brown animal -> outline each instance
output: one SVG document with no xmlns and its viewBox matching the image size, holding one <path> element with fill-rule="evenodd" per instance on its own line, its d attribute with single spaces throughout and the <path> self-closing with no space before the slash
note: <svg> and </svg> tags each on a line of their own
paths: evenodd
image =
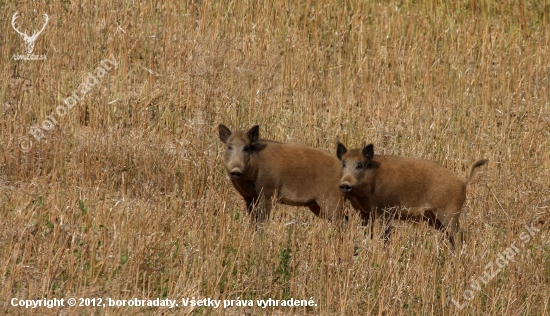
<svg viewBox="0 0 550 316">
<path fill-rule="evenodd" d="M 259 139 L 259 126 L 255 125 L 248 131 L 238 131 L 232 132 L 227 126 L 219 124 L 219 139 L 227 146 L 224 158 L 224 164 L 233 185 L 245 200 L 248 212 L 252 215 L 253 222 L 261 222 L 269 217 L 272 205 L 272 198 L 283 204 L 298 206 L 307 206 L 315 215 L 335 221 L 342 221 L 343 195 L 337 188 L 339 182 L 340 166 L 339 160 L 327 151 L 291 144 L 286 144 L 269 140 Z M 261 201 L 265 213 L 258 212 L 256 206 Z"/>
<path fill-rule="evenodd" d="M 342 162 L 341 176 L 339 187 L 346 197 L 360 213 L 364 225 L 371 219 L 381 215 L 384 219 L 385 225 L 384 241 L 388 241 L 391 231 L 391 218 L 418 221 L 424 220 L 437 229 L 446 232 L 452 249 L 454 249 L 454 239 L 459 227 L 459 216 L 466 197 L 466 187 L 474 175 L 476 168 L 486 164 L 488 160 L 479 160 L 472 165 L 469 177 L 465 181 L 460 179 L 449 170 L 437 163 L 422 159 L 383 155 L 374 155 L 373 145 L 369 144 L 361 149 L 352 149 L 348 151 L 342 143 L 337 144 L 337 156 Z"/>
</svg>

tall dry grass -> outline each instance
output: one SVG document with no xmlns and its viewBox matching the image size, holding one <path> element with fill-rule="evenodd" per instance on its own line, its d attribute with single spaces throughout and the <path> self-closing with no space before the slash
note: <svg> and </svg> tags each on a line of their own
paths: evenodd
<svg viewBox="0 0 550 316">
<path fill-rule="evenodd" d="M 286 1 L 264 2 L 239 1 L 143 2 L 0 2 L 3 30 L 0 34 L 1 79 L 0 164 L 0 309 L 6 314 L 191 314 L 442 315 L 548 315 L 550 251 L 547 229 L 550 184 L 549 9 L 548 1 L 434 1 Z M 376 152 L 436 160 L 464 178 L 472 161 L 485 157 L 491 162 L 470 188 L 461 223 L 467 242 L 452 255 L 442 235 L 426 227 L 399 223 L 387 248 L 378 238 L 370 240 L 349 205 L 350 223 L 341 234 L 304 208 L 276 206 L 273 217 L 261 234 L 249 227 L 244 204 L 225 176 L 216 128 L 218 123 L 243 129 L 259 122 L 263 137 L 335 151 L 336 138 L 355 148 L 364 140 L 374 143 Z M 31 299 L 73 297 L 133 299 L 180 298 L 245 299 L 315 299 L 316 307 L 285 308 L 234 307 L 230 309 L 195 308 L 81 307 L 27 310 L 10 306 L 10 298 Z M 65 117 L 57 117 L 59 124 L 38 143 L 29 133 L 30 127 L 40 125 L 99 63 L 113 53 L 119 63 Z M 540 231 L 504 269 L 467 300 L 463 294 L 507 246 L 519 242 L 525 225 L 534 224 Z M 14 61 L 12 55 L 24 53 L 23 39 L 11 29 L 11 16 L 20 11 L 19 26 L 29 30 L 42 23 L 42 12 L 50 14 L 50 22 L 36 42 L 35 53 L 48 55 L 46 61 Z M 34 142 L 27 153 L 19 149 L 23 136 Z M 458 309 L 452 299 L 467 306 Z"/>
</svg>

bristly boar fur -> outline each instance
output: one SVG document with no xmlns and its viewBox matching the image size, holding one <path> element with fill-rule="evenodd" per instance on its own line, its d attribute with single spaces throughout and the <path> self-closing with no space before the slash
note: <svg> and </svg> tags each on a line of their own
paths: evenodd
<svg viewBox="0 0 550 316">
<path fill-rule="evenodd" d="M 340 170 L 340 162 L 334 155 L 326 151 L 293 144 L 287 144 L 259 138 L 259 126 L 255 125 L 248 131 L 238 131 L 232 132 L 227 126 L 220 124 L 218 127 L 220 140 L 226 145 L 224 163 L 229 177 L 235 188 L 245 200 L 248 212 L 252 215 L 251 219 L 256 223 L 264 221 L 270 215 L 273 198 L 279 203 L 296 206 L 307 206 L 316 215 L 337 222 L 342 222 L 343 195 L 338 189 Z M 263 212 L 255 207 L 259 203 Z"/>
<path fill-rule="evenodd" d="M 369 144 L 361 149 L 347 149 L 342 143 L 337 144 L 337 157 L 342 162 L 339 187 L 346 197 L 360 213 L 364 223 L 369 220 L 379 216 L 383 217 L 386 227 L 383 239 L 388 240 L 391 232 L 391 218 L 419 221 L 424 220 L 437 229 L 446 232 L 452 249 L 455 244 L 454 239 L 459 227 L 459 216 L 466 198 L 466 187 L 474 175 L 477 168 L 487 163 L 486 159 L 477 161 L 472 165 L 468 179 L 464 180 L 460 179 L 449 170 L 441 165 L 428 160 L 404 157 L 384 155 L 374 155 L 373 144 Z"/>
</svg>

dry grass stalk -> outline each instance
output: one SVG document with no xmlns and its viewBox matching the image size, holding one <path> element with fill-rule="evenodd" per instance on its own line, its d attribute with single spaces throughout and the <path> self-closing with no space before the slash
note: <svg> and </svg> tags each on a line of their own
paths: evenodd
<svg viewBox="0 0 550 316">
<path fill-rule="evenodd" d="M 315 299 L 318 307 L 206 309 L 110 308 L 108 314 L 245 314 L 400 315 L 547 314 L 549 289 L 547 232 L 550 153 L 549 48 L 550 40 L 548 7 L 537 1 L 461 1 L 445 2 L 301 1 L 249 2 L 78 2 L 2 3 L 0 7 L 4 27 L 0 39 L 1 64 L 0 99 L 0 281 L 1 311 L 12 314 L 34 312 L 10 306 L 10 298 L 110 297 L 114 299 L 197 298 L 228 299 Z M 336 233 L 328 222 L 314 218 L 310 210 L 280 206 L 261 235 L 250 229 L 241 200 L 225 176 L 216 128 L 220 122 L 242 129 L 260 123 L 265 137 L 335 151 L 335 140 L 358 144 L 364 139 L 375 144 L 380 153 L 419 157 L 440 162 L 456 174 L 465 174 L 473 157 L 486 157 L 492 162 L 470 189 L 461 219 L 468 246 L 451 255 L 439 233 L 401 223 L 386 251 L 378 238 L 369 241 L 355 212 L 343 234 Z M 29 133 L 29 128 L 42 124 L 100 62 L 112 54 L 118 59 L 118 69 L 110 72 L 38 142 Z M 532 222 L 541 230 L 514 259 L 459 310 L 451 300 L 465 301 L 463 294 L 500 252 L 511 245 Z M 49 13 L 49 24 L 35 41 L 34 53 L 47 55 L 46 61 L 14 61 L 12 55 L 25 53 L 25 43 L 9 24 L 16 10 L 20 30 L 41 27 L 43 13 Z M 51 309 L 66 315 L 105 311 L 96 307 Z M 22 136 L 34 141 L 28 153 L 18 149 Z M 355 243 L 361 251 L 353 257 Z"/>
</svg>

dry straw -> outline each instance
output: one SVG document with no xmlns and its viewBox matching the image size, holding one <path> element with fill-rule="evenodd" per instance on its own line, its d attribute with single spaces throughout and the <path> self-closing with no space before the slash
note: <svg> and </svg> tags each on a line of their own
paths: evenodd
<svg viewBox="0 0 550 316">
<path fill-rule="evenodd" d="M 77 2 L 0 3 L 3 24 L 0 45 L 0 310 L 12 314 L 34 314 L 33 310 L 10 306 L 10 298 L 30 299 L 55 298 L 170 299 L 257 300 L 315 300 L 315 307 L 234 307 L 228 310 L 205 307 L 66 307 L 38 311 L 65 315 L 99 313 L 114 315 L 138 314 L 321 315 L 464 315 L 523 314 L 546 315 L 549 301 L 547 220 L 550 191 L 549 8 L 545 1 L 263 1 Z M 335 151 L 335 139 L 357 146 L 366 138 L 381 153 L 433 159 L 465 178 L 469 166 L 477 159 L 489 158 L 490 164 L 469 188 L 461 222 L 467 245 L 450 254 L 443 235 L 422 225 L 398 224 L 387 249 L 377 236 L 371 241 L 349 205 L 350 223 L 342 234 L 304 208 L 276 206 L 273 217 L 260 234 L 249 227 L 243 203 L 227 178 L 221 162 L 222 147 L 215 127 L 220 123 L 243 129 L 259 123 L 264 137 Z M 113 53 L 119 66 L 102 79 L 46 136 L 26 153 L 19 149 L 18 140 L 41 122 L 84 80 L 87 72 Z M 527 224 L 541 229 L 520 254 L 479 291 L 461 311 L 451 302 L 470 288 L 471 280 L 483 274 L 486 263 L 515 241 Z M 25 43 L 9 24 L 16 11 L 19 30 L 40 29 L 46 12 L 50 22 L 34 43 L 34 54 L 47 56 L 46 60 L 13 60 L 13 55 L 25 53 Z M 374 236 L 382 235 L 377 223 Z"/>
</svg>

